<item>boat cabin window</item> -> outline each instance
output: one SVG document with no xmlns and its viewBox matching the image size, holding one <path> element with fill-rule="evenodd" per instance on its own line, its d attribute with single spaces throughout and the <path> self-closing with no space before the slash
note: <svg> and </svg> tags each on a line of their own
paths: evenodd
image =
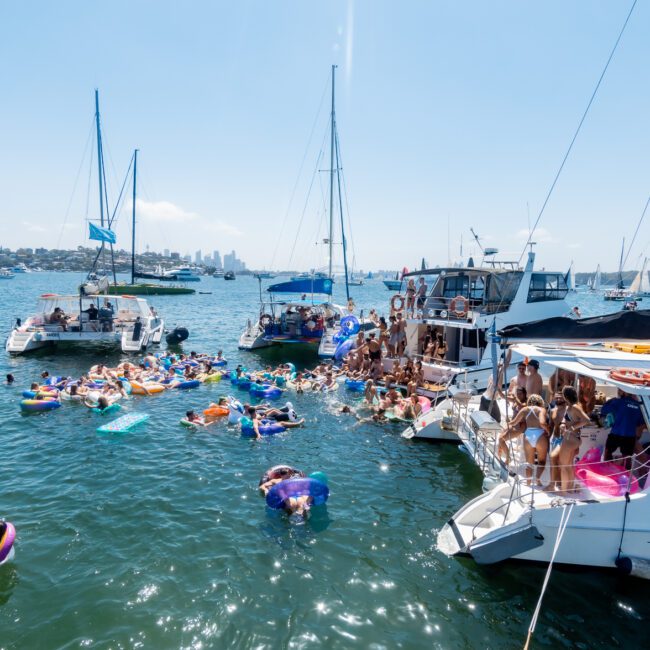
<svg viewBox="0 0 650 650">
<path fill-rule="evenodd" d="M 568 289 L 564 276 L 558 273 L 532 273 L 531 280 L 529 288 L 527 301 L 528 303 L 537 302 L 561 300 L 566 296 Z"/>
</svg>

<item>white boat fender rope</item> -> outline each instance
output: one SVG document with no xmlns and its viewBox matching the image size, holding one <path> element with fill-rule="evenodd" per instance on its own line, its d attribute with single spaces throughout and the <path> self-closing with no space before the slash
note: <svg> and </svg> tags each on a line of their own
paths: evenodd
<svg viewBox="0 0 650 650">
<path fill-rule="evenodd" d="M 552 570 L 553 564 L 558 551 L 572 511 L 575 503 L 572 503 L 567 506 L 563 506 L 563 510 L 560 521 L 552 555 L 550 560 L 540 594 L 539 598 L 530 623 L 528 631 L 528 635 L 524 646 L 524 650 L 528 650 L 530 642 L 536 626 L 541 608 L 542 603 Z"/>
</svg>

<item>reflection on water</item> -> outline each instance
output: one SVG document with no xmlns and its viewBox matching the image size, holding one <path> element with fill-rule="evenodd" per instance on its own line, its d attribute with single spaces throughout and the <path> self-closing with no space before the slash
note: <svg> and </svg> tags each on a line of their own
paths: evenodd
<svg viewBox="0 0 650 650">
<path fill-rule="evenodd" d="M 14 372 L 18 386 L 0 390 L 4 468 L 0 476 L 0 514 L 15 522 L 18 532 L 16 563 L 0 567 L 0 645 L 8 647 L 238 647 L 339 648 L 522 647 L 544 575 L 544 567 L 510 563 L 494 567 L 477 567 L 471 560 L 445 557 L 435 549 L 436 533 L 455 510 L 481 490 L 481 475 L 455 446 L 402 440 L 398 426 L 369 423 L 340 413 L 340 405 L 359 403 L 343 390 L 328 396 L 309 394 L 289 397 L 308 426 L 257 442 L 243 438 L 224 422 L 205 430 L 183 429 L 177 421 L 188 408 L 200 409 L 232 388 L 226 381 L 191 390 L 132 400 L 125 409 L 150 413 L 149 423 L 125 436 L 98 436 L 99 416 L 71 403 L 52 413 L 22 418 L 18 408 L 21 390 L 45 368 L 53 374 L 77 375 L 98 360 L 116 364 L 121 355 L 103 349 L 89 354 L 71 348 L 57 352 L 45 351 L 30 357 L 0 358 L 0 372 Z M 607 648 L 628 643 L 638 646 L 650 614 L 646 584 L 607 573 L 556 568 L 551 579 L 534 642 L 537 647 Z M 234 283 L 206 277 L 202 286 L 213 295 L 155 297 L 152 302 L 171 325 L 186 324 L 191 332 L 184 350 L 224 350 L 231 364 L 266 365 L 269 356 L 240 353 L 236 348 L 240 331 L 257 310 L 257 281 L 239 277 Z M 256 486 L 263 471 L 279 462 L 327 473 L 332 494 L 326 507 L 313 508 L 307 521 L 291 521 L 285 513 L 268 510 Z M 9 326 L 15 316 L 26 316 L 38 293 L 73 290 L 80 278 L 66 274 L 31 274 L 14 279 L 0 302 L 0 322 Z M 355 289 L 357 305 L 385 308 L 391 295 L 379 281 Z M 606 305 L 591 295 L 575 298 L 587 315 Z M 276 362 L 286 360 L 286 348 L 270 352 Z"/>
</svg>

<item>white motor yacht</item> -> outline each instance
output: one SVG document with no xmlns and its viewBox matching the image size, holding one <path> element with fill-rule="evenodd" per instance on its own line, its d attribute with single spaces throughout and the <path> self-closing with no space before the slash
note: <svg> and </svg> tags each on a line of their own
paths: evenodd
<svg viewBox="0 0 650 650">
<path fill-rule="evenodd" d="M 182 268 L 172 269 L 163 273 L 164 278 L 181 282 L 193 282 L 201 280 L 200 276 L 195 273 L 190 267 L 180 267 Z"/>
<path fill-rule="evenodd" d="M 512 347 L 518 354 L 542 360 L 551 367 L 595 382 L 597 392 L 602 392 L 606 399 L 616 396 L 618 389 L 634 396 L 642 412 L 646 428 L 634 455 L 625 459 L 615 454 L 612 461 L 601 461 L 602 450 L 610 429 L 607 422 L 595 421 L 580 430 L 580 444 L 574 465 L 576 490 L 568 494 L 556 491 L 550 478 L 548 462 L 541 477 L 542 489 L 525 475 L 534 468 L 524 462 L 518 439 L 511 452 L 512 462 L 506 467 L 496 453 L 496 429 L 491 436 L 481 425 L 492 418 L 484 412 L 460 416 L 457 427 L 467 450 L 495 486 L 468 503 L 453 515 L 438 534 L 438 548 L 449 555 L 470 555 L 478 563 L 487 564 L 512 559 L 548 562 L 553 558 L 559 563 L 596 567 L 618 567 L 642 577 L 650 577 L 650 485 L 647 481 L 649 469 L 648 456 L 638 450 L 647 445 L 650 416 L 650 386 L 621 379 L 620 367 L 634 368 L 650 377 L 650 358 L 614 349 L 592 350 L 525 344 Z M 499 466 L 502 470 L 499 477 L 493 473 Z"/>
<path fill-rule="evenodd" d="M 443 399 L 451 385 L 471 387 L 474 392 L 484 391 L 492 371 L 492 351 L 488 341 L 490 332 L 515 324 L 520 324 L 569 314 L 570 307 L 566 300 L 568 290 L 564 272 L 534 271 L 535 253 L 530 251 L 525 268 L 519 268 L 515 263 L 493 261 L 481 267 L 454 267 L 412 272 L 405 275 L 403 288 L 410 277 L 415 278 L 437 276 L 422 308 L 411 317 L 405 312 L 404 297 L 396 293 L 391 304 L 405 316 L 406 347 L 404 357 L 422 361 L 425 384 L 423 394 L 433 399 Z M 442 334 L 445 345 L 444 358 L 430 358 L 424 355 L 423 345 L 426 335 Z M 384 361 L 384 370 L 389 371 L 394 360 L 387 357 Z"/>
<path fill-rule="evenodd" d="M 83 296 L 63 296 L 55 294 L 44 294 L 39 298 L 35 312 L 23 322 L 18 321 L 6 341 L 6 351 L 13 354 L 23 354 L 53 344 L 65 343 L 84 344 L 100 343 L 119 346 L 123 352 L 139 353 L 150 345 L 160 343 L 164 328 L 164 322 L 151 312 L 146 300 L 138 297 L 105 295 Z"/>
<path fill-rule="evenodd" d="M 23 263 L 20 263 L 18 264 L 12 268 L 12 272 L 15 273 L 28 273 L 32 271 Z"/>
</svg>

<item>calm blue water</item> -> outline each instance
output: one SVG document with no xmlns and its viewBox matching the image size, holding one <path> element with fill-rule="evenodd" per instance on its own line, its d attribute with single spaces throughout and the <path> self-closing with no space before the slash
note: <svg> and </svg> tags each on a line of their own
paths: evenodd
<svg viewBox="0 0 650 650">
<path fill-rule="evenodd" d="M 257 442 L 241 439 L 236 430 L 222 424 L 196 433 L 177 424 L 186 409 L 199 409 L 229 390 L 229 383 L 205 385 L 194 391 L 132 400 L 127 409 L 151 414 L 149 424 L 123 437 L 106 437 L 95 433 L 101 417 L 70 404 L 50 414 L 24 417 L 19 412 L 20 391 L 47 368 L 52 374 L 77 375 L 98 360 L 118 362 L 120 355 L 90 354 L 76 350 L 14 358 L 0 354 L 0 372 L 14 372 L 18 387 L 0 389 L 3 470 L 0 476 L 0 515 L 14 522 L 18 530 L 16 562 L 0 568 L 0 647 L 7 648 L 403 648 L 522 648 L 545 569 L 516 563 L 481 569 L 468 560 L 448 558 L 435 549 L 435 534 L 453 512 L 480 491 L 481 475 L 454 446 L 404 441 L 398 428 L 357 423 L 351 416 L 337 416 L 337 400 L 348 400 L 343 391 L 328 397 L 291 395 L 298 411 L 307 418 L 307 427 Z M 607 648 L 629 644 L 638 647 L 646 634 L 650 609 L 647 584 L 600 572 L 553 571 L 533 647 Z M 236 351 L 237 338 L 247 318 L 256 314 L 257 281 L 243 277 L 231 282 L 206 277 L 199 286 L 212 294 L 151 299 L 170 325 L 187 324 L 192 332 L 185 350 L 212 351 L 222 347 L 231 361 L 254 367 L 264 359 Z M 330 476 L 331 496 L 325 513 L 302 524 L 291 523 L 284 515 L 268 512 L 255 487 L 264 469 L 285 462 L 309 471 L 322 470 Z M 15 316 L 27 316 L 39 293 L 73 291 L 80 279 L 77 275 L 43 273 L 20 276 L 1 284 L 0 325 L 7 332 Z M 357 304 L 385 311 L 390 294 L 378 281 L 353 290 Z M 585 314 L 597 313 L 605 304 L 589 296 L 577 297 Z"/>
</svg>

